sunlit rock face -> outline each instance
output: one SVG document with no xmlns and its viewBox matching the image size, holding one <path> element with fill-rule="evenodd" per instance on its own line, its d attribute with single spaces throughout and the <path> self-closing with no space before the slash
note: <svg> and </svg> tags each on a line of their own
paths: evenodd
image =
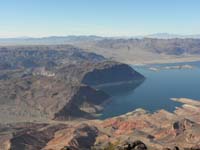
<svg viewBox="0 0 200 150">
<path fill-rule="evenodd" d="M 128 148 L 132 148 L 140 150 L 142 149 L 146 150 L 166 150 L 185 149 L 198 150 L 200 147 L 200 126 L 199 121 L 194 119 L 200 115 L 200 112 L 192 112 L 191 109 L 188 110 L 182 107 L 176 109 L 174 113 L 172 113 L 162 110 L 154 113 L 150 113 L 142 109 L 138 109 L 132 112 L 116 117 L 103 120 L 90 120 L 63 122 L 64 124 L 60 122 L 46 123 L 22 123 L 2 125 L 0 127 L 0 148 L 5 150 L 12 149 L 20 149 L 30 150 L 34 149 L 55 150 L 60 150 L 65 148 L 69 148 L 73 150 L 88 149 L 100 150 L 112 147 L 117 150 L 124 150 Z M 184 102 L 184 105 L 189 105 L 199 107 L 199 102 L 186 99 L 180 99 L 178 100 Z M 176 113 L 184 110 L 184 114 Z"/>
</svg>

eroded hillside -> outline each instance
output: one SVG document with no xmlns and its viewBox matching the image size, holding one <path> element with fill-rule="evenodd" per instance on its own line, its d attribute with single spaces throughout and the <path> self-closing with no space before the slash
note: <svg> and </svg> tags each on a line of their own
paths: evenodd
<svg viewBox="0 0 200 150">
<path fill-rule="evenodd" d="M 172 113 L 163 110 L 153 113 L 149 113 L 142 109 L 138 109 L 134 111 L 121 116 L 116 117 L 103 120 L 77 121 L 67 122 L 39 123 L 22 123 L 1 125 L 0 130 L 0 148 L 4 150 L 12 149 L 13 150 L 34 150 L 38 149 L 49 150 L 61 150 L 68 147 L 71 150 L 102 150 L 111 148 L 117 150 L 126 150 L 127 145 L 129 144 L 133 146 L 135 150 L 172 150 L 179 149 L 200 150 L 200 121 L 199 117 L 200 113 L 200 104 L 199 102 L 187 99 L 173 99 L 175 100 L 184 103 L 182 107 L 178 108 Z"/>
<path fill-rule="evenodd" d="M 105 58 L 97 54 L 84 52 L 82 50 L 72 46 L 68 46 L 35 46 L 13 47 L 5 47 L 0 49 L 0 65 L 1 69 L 0 74 L 0 112 L 1 122 L 7 122 L 30 121 L 36 120 L 45 121 L 53 119 L 56 120 L 69 120 L 77 118 L 94 118 L 103 108 L 102 104 L 109 100 L 110 96 L 96 87 L 99 85 L 132 83 L 137 80 L 143 80 L 144 77 L 127 65 L 116 62 L 106 60 Z"/>
</svg>

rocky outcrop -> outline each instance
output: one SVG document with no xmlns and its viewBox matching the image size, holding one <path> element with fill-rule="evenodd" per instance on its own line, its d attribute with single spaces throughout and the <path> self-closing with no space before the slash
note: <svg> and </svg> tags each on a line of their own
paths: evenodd
<svg viewBox="0 0 200 150">
<path fill-rule="evenodd" d="M 85 84 L 94 87 L 99 87 L 102 85 L 106 86 L 111 85 L 117 85 L 130 83 L 139 80 L 144 80 L 145 77 L 139 73 L 129 66 L 128 65 L 117 62 L 111 61 L 103 61 L 99 63 L 89 62 L 85 61 L 87 62 L 82 62 L 75 64 L 67 64 L 60 68 L 55 71 L 58 77 L 67 81 Z"/>
<path fill-rule="evenodd" d="M 18 150 L 30 150 L 34 149 L 53 150 L 58 150 L 70 148 L 72 150 L 98 150 L 107 149 L 124 150 L 128 149 L 143 150 L 180 150 L 184 149 L 193 150 L 198 150 L 200 147 L 200 125 L 198 120 L 193 120 L 198 116 L 199 118 L 200 112 L 192 112 L 191 110 L 187 110 L 183 107 L 181 107 L 176 109 L 175 113 L 166 112 L 164 109 L 154 113 L 149 113 L 144 110 L 140 109 L 134 111 L 121 116 L 116 117 L 104 120 L 70 121 L 63 124 L 59 122 L 45 123 L 33 123 L 0 125 L 0 149 L 7 150 L 10 148 Z M 190 100 L 182 100 L 191 104 L 199 105 L 198 102 Z M 184 111 L 184 115 L 176 112 L 181 110 Z"/>
<path fill-rule="evenodd" d="M 137 140 L 139 141 L 133 141 L 135 142 L 125 144 L 122 149 L 121 147 L 121 149 L 126 150 L 147 150 L 147 146 L 141 141 Z"/>
<path fill-rule="evenodd" d="M 11 133 L 8 135 L 4 135 L 5 129 L 1 135 L 0 140 L 0 149 L 3 150 L 32 150 L 41 149 L 45 146 L 47 142 L 54 138 L 54 133 L 59 130 L 61 130 L 67 127 L 67 126 L 63 124 L 56 125 L 40 124 L 36 124 L 23 123 L 19 124 L 15 124 L 17 125 L 14 127 L 8 127 L 10 126 L 5 127 L 8 133 L 9 132 Z M 18 125 L 18 129 L 17 127 Z"/>
<path fill-rule="evenodd" d="M 79 127 L 79 128 L 75 130 L 74 134 L 75 134 L 74 136 L 69 143 L 69 145 L 70 145 L 78 150 L 79 149 L 91 149 L 91 146 L 94 145 L 94 144 L 96 140 L 97 135 L 98 137 L 98 129 L 95 127 L 89 126 L 84 124 Z"/>
<path fill-rule="evenodd" d="M 103 86 L 115 84 L 114 85 L 120 84 L 124 84 L 132 82 L 139 80 L 143 80 L 145 78 L 141 74 L 134 70 L 129 66 L 128 65 L 114 62 L 102 62 L 104 63 L 96 64 L 93 70 L 85 74 L 85 75 L 82 80 L 82 83 L 92 86 L 98 86 L 96 87 L 103 85 Z"/>
<path fill-rule="evenodd" d="M 190 129 L 195 126 L 195 122 L 190 121 L 192 120 L 185 119 L 183 119 L 174 123 L 173 124 L 173 129 L 175 132 L 177 137 L 179 134 L 185 133 L 183 132 L 187 130 Z"/>
</svg>

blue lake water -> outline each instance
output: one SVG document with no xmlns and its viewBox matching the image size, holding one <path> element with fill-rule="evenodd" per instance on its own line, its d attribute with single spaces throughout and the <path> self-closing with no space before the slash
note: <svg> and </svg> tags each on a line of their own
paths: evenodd
<svg viewBox="0 0 200 150">
<path fill-rule="evenodd" d="M 122 88 L 117 90 L 112 88 L 108 89 L 110 95 L 112 95 L 112 100 L 106 105 L 101 117 L 102 119 L 119 115 L 126 113 L 138 108 L 142 108 L 152 112 L 156 111 L 160 109 L 164 109 L 169 111 L 173 111 L 176 106 L 180 106 L 182 105 L 169 99 L 172 98 L 189 98 L 193 99 L 200 100 L 200 62 L 191 62 L 187 63 L 163 64 L 150 65 L 142 66 L 133 66 L 133 68 L 145 76 L 147 78 L 143 82 L 132 88 L 120 87 Z M 185 65 L 183 64 L 191 65 L 195 67 L 192 69 L 177 69 L 161 70 L 157 72 L 149 70 L 149 67 L 159 67 L 168 66 Z"/>
</svg>

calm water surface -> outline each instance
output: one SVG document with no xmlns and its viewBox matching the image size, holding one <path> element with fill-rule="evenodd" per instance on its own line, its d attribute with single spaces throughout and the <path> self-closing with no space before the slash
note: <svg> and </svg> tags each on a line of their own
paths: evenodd
<svg viewBox="0 0 200 150">
<path fill-rule="evenodd" d="M 133 68 L 142 74 L 146 77 L 145 81 L 136 85 L 138 86 L 132 87 L 120 87 L 119 89 L 111 88 L 105 90 L 112 96 L 112 101 L 107 104 L 100 118 L 106 118 L 115 116 L 123 114 L 131 111 L 138 108 L 143 108 L 151 112 L 156 111 L 160 109 L 164 109 L 169 111 L 173 111 L 176 106 L 181 106 L 181 104 L 176 102 L 171 101 L 170 98 L 183 98 L 181 97 L 200 100 L 200 62 L 190 62 L 192 63 L 187 63 L 165 64 L 159 65 L 137 66 L 133 66 Z M 170 66 L 181 65 L 185 64 L 194 66 L 194 69 L 180 69 L 160 70 L 159 72 L 155 72 L 148 69 L 149 67 Z"/>
</svg>

